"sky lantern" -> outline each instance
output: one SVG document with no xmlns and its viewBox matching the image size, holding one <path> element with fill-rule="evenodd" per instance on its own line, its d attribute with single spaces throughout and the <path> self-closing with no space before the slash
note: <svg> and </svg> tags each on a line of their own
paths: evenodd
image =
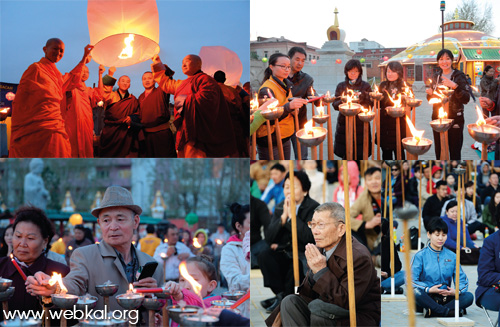
<svg viewBox="0 0 500 327">
<path fill-rule="evenodd" d="M 209 75 L 213 76 L 216 71 L 220 70 L 224 72 L 226 76 L 226 80 L 224 84 L 232 86 L 237 85 L 240 81 L 241 75 L 242 77 L 243 68 L 241 60 L 235 52 L 223 46 L 202 46 L 198 55 L 202 58 L 202 71 Z"/>
<path fill-rule="evenodd" d="M 87 15 L 88 25 L 90 37 L 90 43 L 95 46 L 92 52 L 92 58 L 98 63 L 110 67 L 110 66 L 121 67 L 133 65 L 150 59 L 156 54 L 160 53 L 159 40 L 159 19 L 157 7 L 155 0 L 118 0 L 106 1 L 88 0 Z"/>
</svg>

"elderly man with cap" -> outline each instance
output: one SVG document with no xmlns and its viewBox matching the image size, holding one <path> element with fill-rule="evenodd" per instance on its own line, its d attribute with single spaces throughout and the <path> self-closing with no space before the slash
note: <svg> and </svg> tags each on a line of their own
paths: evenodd
<svg viewBox="0 0 500 327">
<path fill-rule="evenodd" d="M 98 298 L 96 309 L 100 310 L 104 308 L 103 298 L 96 293 L 95 286 L 105 284 L 108 280 L 114 284 L 118 284 L 119 288 L 116 294 L 126 293 L 131 283 L 135 288 L 146 287 L 157 287 L 160 283 L 163 272 L 161 267 L 157 268 L 153 276 L 138 280 L 141 268 L 147 263 L 155 261 L 152 257 L 135 249 L 132 245 L 132 236 L 140 221 L 141 208 L 134 204 L 131 193 L 127 190 L 118 186 L 110 186 L 106 191 L 101 202 L 101 206 L 92 210 L 92 214 L 98 218 L 98 222 L 102 232 L 102 241 L 97 244 L 90 245 L 76 249 L 71 256 L 70 264 L 71 272 L 62 280 L 68 290 L 68 294 L 81 295 L 88 293 Z M 34 276 L 30 276 L 27 280 L 27 291 L 34 295 L 50 296 L 60 290 L 56 287 L 57 283 L 52 287 L 48 285 L 49 275 L 38 271 Z M 110 297 L 108 311 L 115 310 L 122 310 L 114 297 Z"/>
<path fill-rule="evenodd" d="M 347 268 L 346 249 L 346 232 L 344 207 L 337 203 L 324 203 L 316 208 L 312 219 L 308 224 L 312 231 L 316 244 L 307 244 L 305 253 L 309 270 L 298 290 L 299 294 L 291 294 L 284 298 L 280 306 L 276 308 L 266 321 L 267 326 L 271 326 L 276 320 L 279 312 L 283 326 L 349 326 L 349 302 Z M 356 321 L 359 326 L 380 326 L 381 310 L 380 281 L 375 270 L 370 253 L 366 247 L 353 237 L 352 241 L 356 312 Z"/>
</svg>

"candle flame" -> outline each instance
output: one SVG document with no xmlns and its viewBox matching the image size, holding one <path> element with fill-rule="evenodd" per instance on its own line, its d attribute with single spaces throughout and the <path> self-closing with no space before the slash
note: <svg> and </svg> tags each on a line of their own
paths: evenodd
<svg viewBox="0 0 500 327">
<path fill-rule="evenodd" d="M 57 283 L 58 283 L 61 289 L 61 293 L 66 294 L 68 290 L 67 289 L 63 283 L 62 280 L 62 275 L 58 273 L 54 272 L 53 273 L 51 277 L 48 282 L 49 285 L 52 286 Z"/>
<path fill-rule="evenodd" d="M 313 87 L 311 85 L 311 96 L 314 96 L 315 94 Z"/>
<path fill-rule="evenodd" d="M 63 240 L 64 239 L 60 238 L 59 237 L 58 242 L 62 242 Z"/>
<path fill-rule="evenodd" d="M 168 243 L 168 239 L 166 238 L 164 238 L 164 243 Z"/>
<path fill-rule="evenodd" d="M 410 129 L 412 135 L 416 142 L 419 142 L 422 138 L 425 131 L 424 130 L 420 131 L 416 130 L 411 120 L 408 116 L 406 116 L 406 120 L 407 124 Z"/>
<path fill-rule="evenodd" d="M 378 87 L 375 83 L 374 87 L 375 85 L 375 89 L 374 92 L 377 93 L 379 92 Z"/>
<path fill-rule="evenodd" d="M 370 109 L 365 109 L 362 105 L 361 108 L 362 114 L 367 114 L 369 110 Z"/>
<path fill-rule="evenodd" d="M 161 254 L 160 252 L 160 256 L 162 259 L 166 259 L 167 257 L 166 253 L 162 252 Z"/>
<path fill-rule="evenodd" d="M 312 124 L 313 124 L 312 120 L 310 120 L 304 125 L 305 133 L 306 134 L 307 134 L 312 131 L 313 131 L 313 127 Z"/>
<path fill-rule="evenodd" d="M 411 88 L 405 83 L 407 82 L 404 82 L 404 92 L 405 96 L 409 97 L 410 98 L 414 98 L 414 95 Z"/>
<path fill-rule="evenodd" d="M 251 109 L 253 110 L 257 110 L 259 106 L 257 91 L 254 95 L 254 98 L 250 101 Z"/>
<path fill-rule="evenodd" d="M 386 92 L 389 96 L 389 100 L 393 103 L 393 107 L 401 107 L 402 98 L 401 94 L 397 94 L 396 96 L 397 97 L 393 99 L 389 94 L 386 90 Z"/>
<path fill-rule="evenodd" d="M 185 261 L 184 261 L 180 263 L 179 267 L 179 271 L 180 273 L 183 277 L 185 279 L 190 283 L 193 289 L 193 290 L 196 294 L 201 296 L 200 293 L 202 286 L 188 273 Z"/>
<path fill-rule="evenodd" d="M 132 283 L 129 284 L 129 290 L 125 293 L 128 294 L 132 294 L 136 292 L 134 288 Z"/>
<path fill-rule="evenodd" d="M 476 92 L 478 92 L 478 88 L 474 86 L 470 85 L 471 88 Z"/>
<path fill-rule="evenodd" d="M 476 121 L 476 125 L 479 126 L 486 125 L 486 122 L 483 117 L 483 113 L 481 109 L 476 104 L 476 111 L 478 115 L 478 120 Z"/>
<path fill-rule="evenodd" d="M 72 248 L 74 247 L 70 246 L 68 248 L 70 251 L 74 249 Z"/>
<path fill-rule="evenodd" d="M 277 106 L 279 102 L 277 101 L 279 100 L 277 100 L 273 102 L 268 105 L 267 108 L 269 110 L 274 110 Z"/>
<path fill-rule="evenodd" d="M 329 91 L 327 91 L 326 96 L 328 98 L 332 97 L 331 96 Z"/>
<path fill-rule="evenodd" d="M 197 248 L 201 248 L 202 245 L 200 244 L 197 237 L 193 238 L 193 246 Z"/>
<path fill-rule="evenodd" d="M 350 108 L 354 97 L 354 91 L 349 89 L 349 91 L 348 89 L 345 95 L 346 99 L 346 102 Z"/>
<path fill-rule="evenodd" d="M 98 102 L 98 106 L 101 107 L 103 107 L 104 103 L 102 100 Z"/>
<path fill-rule="evenodd" d="M 221 245 L 223 243 L 222 240 L 218 239 L 216 239 L 216 243 L 219 245 Z"/>
<path fill-rule="evenodd" d="M 444 110 L 443 107 L 440 107 L 438 114 L 438 118 L 441 119 L 445 119 L 447 118 L 447 114 Z"/>
<path fill-rule="evenodd" d="M 122 51 L 118 57 L 120 59 L 127 59 L 133 56 L 133 48 L 131 44 L 134 40 L 134 34 L 129 34 L 129 36 L 124 39 L 124 42 L 125 46 Z"/>
</svg>

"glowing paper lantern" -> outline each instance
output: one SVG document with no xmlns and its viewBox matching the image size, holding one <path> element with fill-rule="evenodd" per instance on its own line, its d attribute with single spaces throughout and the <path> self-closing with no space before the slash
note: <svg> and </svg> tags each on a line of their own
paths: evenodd
<svg viewBox="0 0 500 327">
<path fill-rule="evenodd" d="M 435 51 L 431 51 L 430 54 L 432 56 L 434 56 L 435 55 Z"/>
<path fill-rule="evenodd" d="M 133 65 L 150 59 L 160 51 L 159 42 L 159 19 L 156 2 L 155 0 L 122 0 L 108 1 L 88 0 L 87 16 L 90 38 L 90 43 L 95 46 L 92 52 L 92 57 L 96 62 L 105 66 L 110 66 L 121 67 Z"/>
<path fill-rule="evenodd" d="M 207 74 L 213 76 L 216 71 L 221 70 L 226 74 L 226 79 L 225 84 L 233 86 L 239 84 L 243 69 L 241 61 L 235 52 L 223 46 L 203 46 L 200 51 L 199 55 L 202 60 L 202 70 Z"/>
<path fill-rule="evenodd" d="M 317 60 L 316 62 L 316 59 L 312 59 L 311 62 L 312 64 L 316 64 Z"/>
<path fill-rule="evenodd" d="M 360 61 L 362 63 L 364 63 L 365 62 L 365 58 L 361 58 Z"/>
<path fill-rule="evenodd" d="M 69 223 L 74 226 L 78 225 L 83 223 L 83 219 L 81 215 L 77 213 L 73 214 L 72 214 L 69 219 Z"/>
<path fill-rule="evenodd" d="M 268 58 L 264 57 L 263 59 L 262 57 L 262 62 L 266 63 L 268 60 Z"/>
<path fill-rule="evenodd" d="M 384 56 L 383 59 L 385 61 L 386 61 L 390 58 L 388 56 Z"/>
<path fill-rule="evenodd" d="M 476 49 L 477 54 L 481 55 L 482 54 L 482 50 L 478 49 L 477 51 Z"/>
<path fill-rule="evenodd" d="M 342 62 L 342 60 L 341 59 L 337 59 L 336 62 L 337 64 L 341 64 Z"/>
</svg>

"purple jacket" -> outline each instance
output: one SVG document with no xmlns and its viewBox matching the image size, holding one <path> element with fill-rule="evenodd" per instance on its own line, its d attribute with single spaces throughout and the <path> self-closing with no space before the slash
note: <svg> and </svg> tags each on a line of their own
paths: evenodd
<svg viewBox="0 0 500 327">
<path fill-rule="evenodd" d="M 476 304 L 479 306 L 483 294 L 494 284 L 499 283 L 500 279 L 500 231 L 497 231 L 485 239 L 481 250 L 477 268 L 478 272 L 478 279 L 476 293 L 475 292 Z"/>
</svg>

